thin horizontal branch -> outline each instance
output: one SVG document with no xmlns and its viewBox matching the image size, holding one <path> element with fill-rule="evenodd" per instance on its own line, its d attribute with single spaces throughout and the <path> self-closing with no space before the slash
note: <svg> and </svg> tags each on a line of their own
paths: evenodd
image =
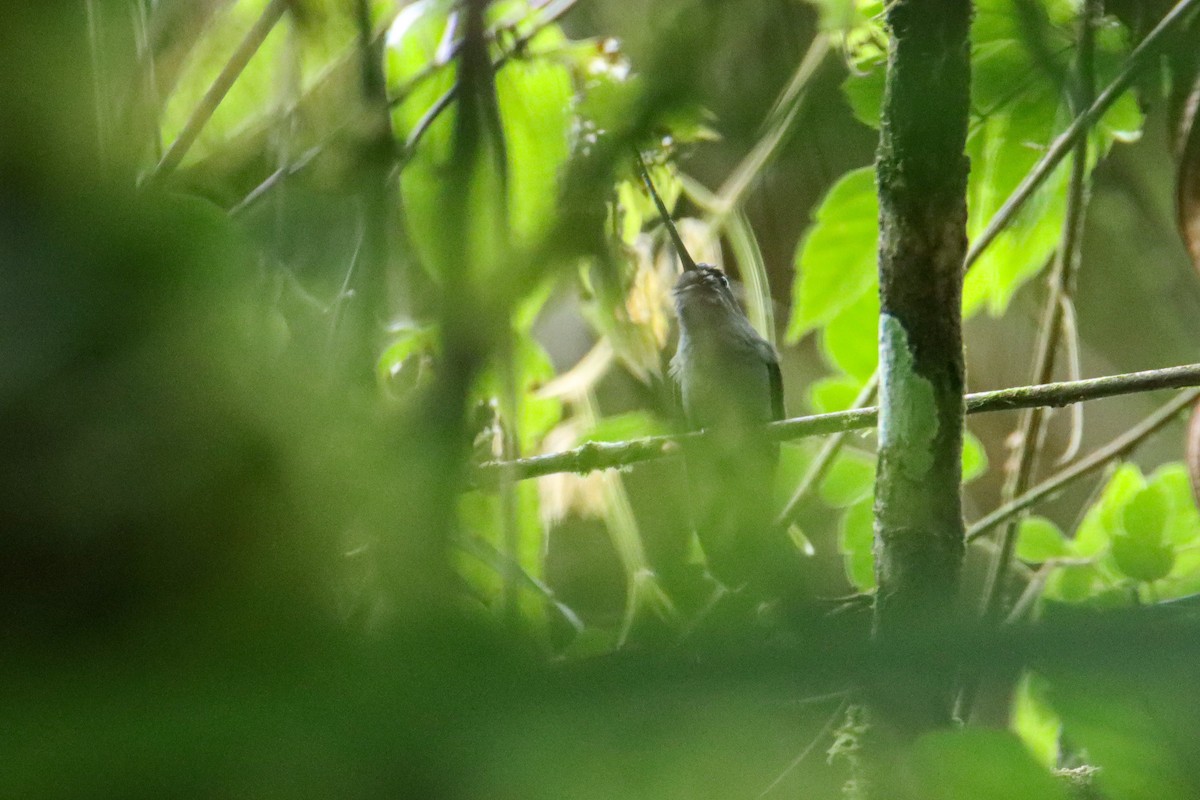
<svg viewBox="0 0 1200 800">
<path fill-rule="evenodd" d="M 966 530 L 966 540 L 970 542 L 987 534 L 990 530 L 1059 491 L 1069 484 L 1099 469 L 1130 452 L 1145 439 L 1173 420 L 1181 411 L 1195 403 L 1200 396 L 1200 391 L 1193 390 L 1179 395 L 1161 407 L 1137 425 L 1087 456 L 1048 478 L 974 523 Z"/>
<path fill-rule="evenodd" d="M 966 395 L 967 414 L 1021 409 L 1041 406 L 1060 407 L 1083 401 L 1156 390 L 1200 386 L 1200 363 L 1182 366 L 1075 381 L 1020 387 Z M 674 436 L 658 436 L 620 442 L 590 442 L 571 450 L 509 461 L 490 461 L 477 465 L 473 481 L 478 485 L 495 485 L 503 472 L 518 480 L 565 472 L 586 473 L 594 470 L 620 467 L 673 455 L 679 452 L 681 442 L 704 435 L 698 432 Z M 873 427 L 877 417 L 878 407 L 808 416 L 772 423 L 769 427 L 771 438 L 782 441 Z"/>
</svg>

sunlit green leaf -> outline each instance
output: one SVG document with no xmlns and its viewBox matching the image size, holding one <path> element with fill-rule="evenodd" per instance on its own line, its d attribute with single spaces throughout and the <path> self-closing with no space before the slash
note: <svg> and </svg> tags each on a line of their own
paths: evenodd
<svg viewBox="0 0 1200 800">
<path fill-rule="evenodd" d="M 968 235 L 975 240 L 1059 133 L 1071 120 L 1065 100 L 1079 5 L 1059 0 L 1050 4 L 1031 4 L 1013 0 L 982 0 L 977 3 L 972 30 L 972 117 L 967 149 L 971 162 L 968 197 Z M 964 312 L 968 315 L 984 307 L 995 316 L 1003 312 L 1017 290 L 1048 263 L 1061 239 L 1065 207 L 1065 184 L 1068 166 L 1064 163 L 1047 179 L 977 261 L 966 278 L 963 292 Z M 856 117 L 878 128 L 884 87 L 885 66 L 880 54 L 873 59 L 859 62 L 859 71 L 846 79 L 843 89 Z M 1105 115 L 1092 133 L 1092 162 L 1105 153 L 1114 141 L 1129 141 L 1138 137 L 1143 119 L 1134 97 L 1127 93 Z M 1115 74 L 1129 47 L 1122 34 L 1106 26 L 1097 38 L 1097 75 L 1101 85 Z M 1013 75 L 1027 75 L 1030 79 L 1014 83 Z"/>
<path fill-rule="evenodd" d="M 843 514 L 839 524 L 839 548 L 843 555 L 846 574 L 852 585 L 859 591 L 866 592 L 872 591 L 876 586 L 873 549 L 874 527 L 873 502 L 863 501 L 851 507 Z"/>
<path fill-rule="evenodd" d="M 650 436 L 664 435 L 670 432 L 661 419 L 645 411 L 636 411 L 602 418 L 581 436 L 581 440 L 607 442 L 623 441 Z"/>
<path fill-rule="evenodd" d="M 879 298 L 876 291 L 872 290 L 861 295 L 857 301 L 840 310 L 821 332 L 820 337 L 821 350 L 827 361 L 837 369 L 850 375 L 862 382 L 866 382 L 875 371 L 878 361 Z"/>
<path fill-rule="evenodd" d="M 793 314 L 788 330 L 788 340 L 796 341 L 810 331 L 826 323 L 871 290 L 877 283 L 875 255 L 878 226 L 878 209 L 872 168 L 864 168 L 847 173 L 830 191 L 816 213 L 815 223 L 806 235 L 797 252 L 796 261 L 798 276 L 793 289 Z"/>
<path fill-rule="evenodd" d="M 1043 595 L 1046 599 L 1059 600 L 1070 603 L 1079 603 L 1093 598 L 1096 593 L 1104 588 L 1104 583 L 1096 566 L 1091 564 L 1069 564 L 1054 570 L 1047 582 Z"/>
<path fill-rule="evenodd" d="M 1166 525 L 1165 537 L 1168 542 L 1176 547 L 1190 545 L 1200 540 L 1200 512 L 1196 507 L 1186 466 L 1181 463 L 1163 464 L 1149 479 L 1149 484 L 1155 486 L 1170 505 L 1170 511 Z"/>
<path fill-rule="evenodd" d="M 986 473 L 988 466 L 988 460 L 986 451 L 981 441 L 969 431 L 964 431 L 962 470 L 962 482 L 966 484 Z"/>
<path fill-rule="evenodd" d="M 211 154 L 234 138 L 268 122 L 272 115 L 282 113 L 284 108 L 322 79 L 336 58 L 352 53 L 356 34 L 351 16 L 343 13 L 323 13 L 319 24 L 305 25 L 291 36 L 286 15 L 276 23 L 214 110 L 187 156 L 188 162 Z M 238 47 L 269 5 L 268 0 L 240 0 L 219 10 L 196 42 L 166 101 L 160 122 L 162 138 L 168 144 L 176 139 Z M 297 68 L 294 87 L 280 80 L 281 66 L 291 61 Z"/>
<path fill-rule="evenodd" d="M 1027 800 L 1068 800 L 1065 787 L 1040 766 L 1013 733 L 977 728 L 927 734 L 916 743 L 911 756 L 909 777 L 912 782 L 908 796 L 938 800 L 1010 800 L 1016 796 Z"/>
<path fill-rule="evenodd" d="M 875 459 L 873 455 L 845 449 L 834 462 L 820 486 L 820 495 L 827 504 L 834 507 L 844 507 L 854 505 L 873 495 L 875 472 Z"/>
<path fill-rule="evenodd" d="M 1063 532 L 1051 521 L 1043 517 L 1031 516 L 1022 520 L 1018 532 L 1016 554 L 1019 559 L 1032 563 L 1039 563 L 1067 555 L 1070 551 L 1070 547 Z"/>
<path fill-rule="evenodd" d="M 388 79 L 392 92 L 401 96 L 392 113 L 397 134 L 403 141 L 426 125 L 424 134 L 400 175 L 410 237 L 434 275 L 471 268 L 484 274 L 513 246 L 529 245 L 538 240 L 553 221 L 556 206 L 559 172 L 569 153 L 573 90 L 567 68 L 545 59 L 510 59 L 494 76 L 495 100 L 500 122 L 499 130 L 485 125 L 473 149 L 475 164 L 454 163 L 451 152 L 455 118 L 464 99 L 459 96 L 429 124 L 429 118 L 438 103 L 455 84 L 455 63 L 442 61 L 448 8 L 442 3 L 427 2 L 410 6 L 398 19 L 389 38 Z M 551 25 L 540 36 L 560 36 Z M 452 212 L 455 201 L 464 207 Z M 470 264 L 454 263 L 464 257 Z M 517 11 L 525 4 L 510 4 Z"/>
<path fill-rule="evenodd" d="M 1046 770 L 1059 766 L 1061 721 L 1047 702 L 1045 681 L 1035 673 L 1026 673 L 1022 678 L 1015 693 L 1011 728 L 1021 739 L 1026 748 Z"/>
<path fill-rule="evenodd" d="M 531 244 L 547 231 L 553 220 L 558 196 L 558 177 L 569 151 L 572 88 L 567 70 L 560 66 L 540 60 L 513 60 L 496 75 L 496 87 L 508 158 L 510 222 L 518 244 Z"/>
<path fill-rule="evenodd" d="M 847 376 L 839 376 L 820 379 L 812 383 L 808 388 L 809 398 L 809 403 L 814 413 L 825 413 L 849 409 L 861 390 L 862 382 L 855 378 Z"/>
<path fill-rule="evenodd" d="M 1165 577 L 1170 571 L 1174 561 L 1174 552 L 1170 545 L 1163 542 L 1171 511 L 1171 500 L 1159 485 L 1151 483 L 1129 497 L 1121 512 L 1121 530 L 1112 539 L 1111 552 L 1116 565 L 1126 575 L 1142 582 L 1151 582 Z"/>
<path fill-rule="evenodd" d="M 1112 537 L 1121 531 L 1121 515 L 1126 502 L 1145 486 L 1145 480 L 1135 464 L 1123 464 L 1110 478 L 1100 496 L 1087 512 L 1073 538 L 1075 554 L 1084 557 L 1099 555 L 1106 550 Z"/>
</svg>

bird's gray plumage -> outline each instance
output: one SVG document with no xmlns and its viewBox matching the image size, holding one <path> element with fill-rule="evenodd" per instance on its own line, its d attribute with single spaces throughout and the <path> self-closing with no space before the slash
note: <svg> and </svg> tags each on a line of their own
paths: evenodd
<svg viewBox="0 0 1200 800">
<path fill-rule="evenodd" d="M 690 427 L 707 431 L 706 439 L 689 446 L 687 456 L 689 491 L 695 526 L 712 572 L 727 585 L 738 586 L 759 581 L 771 568 L 767 561 L 778 557 L 781 534 L 772 524 L 772 489 L 779 447 L 767 437 L 766 424 L 784 417 L 782 382 L 777 356 L 771 345 L 756 332 L 734 298 L 724 273 L 713 267 L 702 265 L 681 275 L 673 291 L 680 328 L 678 349 L 671 363 L 671 373 L 678 384 L 683 410 Z"/>
<path fill-rule="evenodd" d="M 782 383 L 775 351 L 753 328 L 735 300 L 723 273 L 715 268 L 702 266 L 681 276 L 673 292 L 680 324 L 678 350 L 671 363 L 671 374 L 679 384 L 684 410 L 690 424 L 698 428 L 721 426 L 760 426 L 783 417 Z"/>
</svg>

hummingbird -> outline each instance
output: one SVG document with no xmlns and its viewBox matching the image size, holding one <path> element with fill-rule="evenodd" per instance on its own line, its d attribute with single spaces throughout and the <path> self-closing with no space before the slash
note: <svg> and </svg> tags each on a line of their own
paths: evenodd
<svg viewBox="0 0 1200 800">
<path fill-rule="evenodd" d="M 680 327 L 678 346 L 669 370 L 677 385 L 685 419 L 691 429 L 704 431 L 705 436 L 684 447 L 692 521 L 712 576 L 731 589 L 750 586 L 755 595 L 779 595 L 782 590 L 778 583 L 780 564 L 794 559 L 795 551 L 782 530 L 774 523 L 773 486 L 779 454 L 778 443 L 769 438 L 767 424 L 785 417 L 782 377 L 776 350 L 757 333 L 735 299 L 727 276 L 717 267 L 701 264 L 682 272 L 672 292 Z"/>
<path fill-rule="evenodd" d="M 785 417 L 782 375 L 776 350 L 754 328 L 734 296 L 727 275 L 715 266 L 693 262 L 638 152 L 638 169 L 668 232 L 684 269 L 672 291 L 679 327 L 678 347 L 668 369 L 678 388 L 683 414 L 690 429 L 703 431 L 705 436 L 687 442 L 684 451 L 691 519 L 711 575 L 729 589 L 748 588 L 750 597 L 772 601 L 794 592 L 796 551 L 783 528 L 773 521 L 773 484 L 779 456 L 779 444 L 768 435 L 767 424 Z"/>
</svg>

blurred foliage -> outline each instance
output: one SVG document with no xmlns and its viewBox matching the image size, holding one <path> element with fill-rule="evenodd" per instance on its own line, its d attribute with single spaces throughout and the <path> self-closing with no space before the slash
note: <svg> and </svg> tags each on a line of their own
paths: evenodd
<svg viewBox="0 0 1200 800">
<path fill-rule="evenodd" d="M 862 604 L 831 607 L 826 598 L 874 588 L 872 437 L 854 436 L 802 505 L 792 531 L 806 605 L 784 608 L 715 582 L 689 526 L 689 498 L 677 458 L 597 473 L 475 487 L 471 465 L 680 430 L 665 363 L 673 347 L 671 289 L 678 268 L 655 209 L 631 166 L 641 150 L 692 254 L 742 278 L 749 315 L 771 341 L 784 330 L 790 414 L 848 408 L 876 368 L 876 203 L 863 122 L 877 125 L 886 41 L 879 2 L 641 3 L 501 0 L 480 11 L 444 0 L 89 0 L 79 4 L 13 8 L 0 31 L 0 320 L 0 624 L 6 729 L 0 737 L 0 797 L 610 797 L 838 796 L 853 773 L 854 731 L 841 724 L 850 688 L 883 683 L 900 692 L 950 658 L 994 683 L 1003 712 L 996 723 L 928 736 L 895 752 L 896 797 L 1066 797 L 1051 769 L 1098 764 L 1097 786 L 1111 799 L 1196 797 L 1195 596 L 1200 593 L 1200 522 L 1182 466 L 1117 466 L 1073 521 L 1051 511 L 1022 521 L 1012 599 L 1024 613 L 1000 632 L 935 621 L 902 646 L 872 644 Z M 1070 117 L 1067 88 L 1078 3 L 978 0 L 975 28 L 969 232 L 977 234 Z M 968 275 L 965 310 L 1021 320 L 1021 296 L 1058 247 L 1065 202 L 1060 169 Z M 1140 106 L 1124 97 L 1092 132 L 1097 175 L 1144 126 Z M 964 480 L 978 486 L 1005 468 L 983 427 L 964 446 Z M 817 443 L 785 443 L 775 490 L 781 506 L 815 461 Z M 1129 51 L 1127 29 L 1106 19 L 1096 68 L 1103 84 Z M 282 8 L 221 98 L 211 89 L 253 27 Z M 176 171 L 161 168 L 163 155 L 195 121 L 204 120 Z M 795 72 L 814 40 L 831 46 L 817 69 Z"/>
</svg>

